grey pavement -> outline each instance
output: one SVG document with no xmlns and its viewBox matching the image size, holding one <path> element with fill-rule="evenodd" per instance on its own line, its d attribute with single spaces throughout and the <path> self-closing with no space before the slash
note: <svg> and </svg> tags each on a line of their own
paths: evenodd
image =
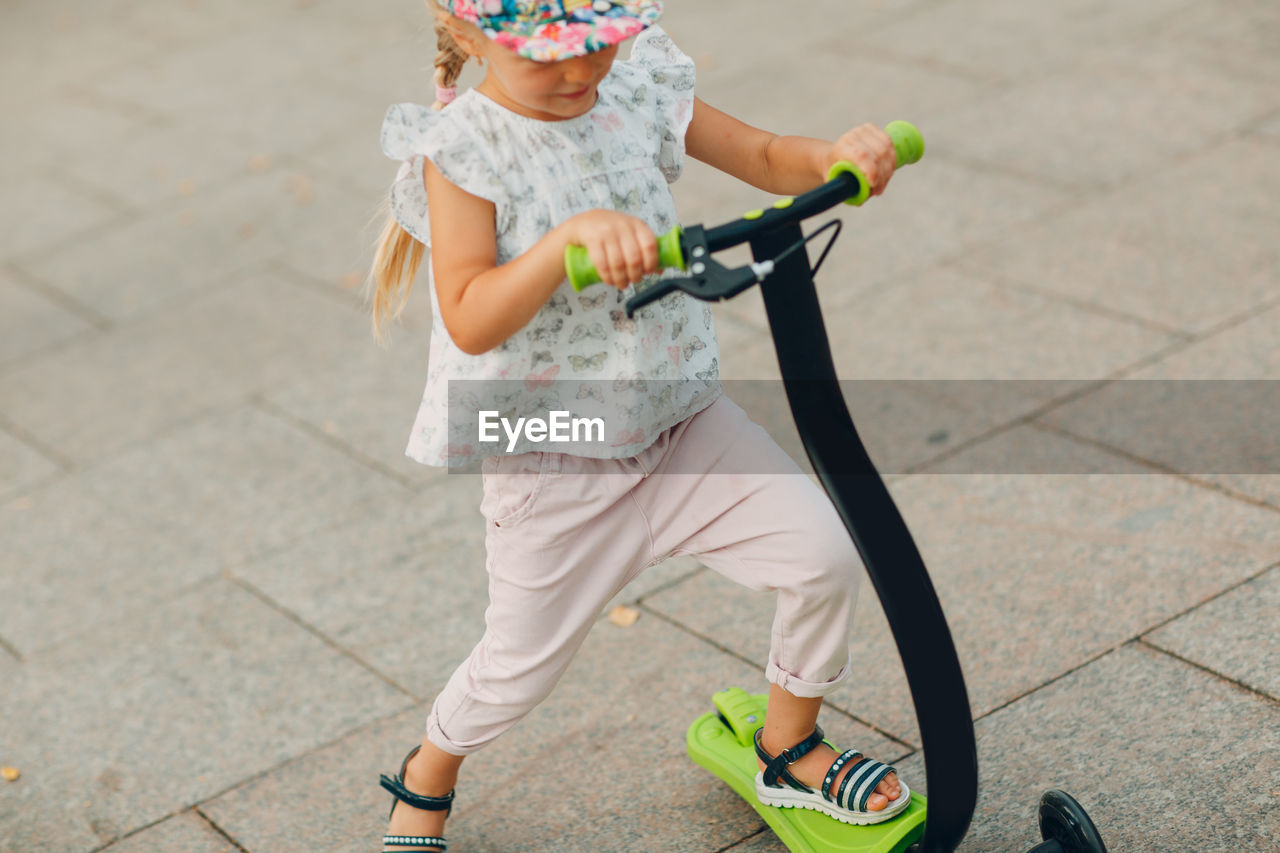
<svg viewBox="0 0 1280 853">
<path fill-rule="evenodd" d="M 487 593 L 477 477 L 445 475 L 402 456 L 425 376 L 430 307 L 418 291 L 387 349 L 373 342 L 360 290 L 393 164 L 380 154 L 377 131 L 388 103 L 429 100 L 434 40 L 420 0 L 9 0 L 0 7 L 0 760 L 18 778 L 0 781 L 0 852 L 376 851 L 391 799 L 376 783 L 419 738 L 431 699 L 480 634 Z M 965 851 L 1023 851 L 1039 840 L 1034 809 L 1042 790 L 1060 786 L 1085 804 L 1112 851 L 1280 850 L 1280 461 L 1272 432 L 1247 448 L 1257 464 L 1206 471 L 1123 415 L 1126 380 L 1280 380 L 1280 6 L 1270 0 L 812 0 L 803 4 L 670 0 L 664 26 L 698 64 L 700 97 L 748 122 L 776 132 L 832 138 L 855 124 L 909 118 L 924 131 L 928 153 L 867 207 L 833 210 L 848 226 L 818 279 L 841 377 L 901 381 L 890 405 L 900 427 L 867 437 L 932 572 L 964 665 L 978 740 L 981 792 Z M 628 628 L 602 619 L 556 692 L 510 733 L 466 763 L 448 836 L 458 851 L 782 851 L 750 808 L 684 756 L 684 729 L 729 684 L 761 691 L 772 604 L 687 559 L 657 566 L 618 597 L 640 613 Z M 851 647 L 857 675 L 828 699 L 822 720 L 834 738 L 896 763 L 915 787 L 924 786 L 920 738 L 902 670 L 877 599 L 865 585 Z M 715 306 L 727 378 L 778 377 L 759 296 Z M 675 190 L 683 221 L 717 223 L 761 204 L 763 193 L 692 161 Z M 787 447 L 798 447 L 780 401 L 764 399 L 754 410 Z M 939 397 L 914 380 L 966 380 Z M 1202 414 L 1184 400 L 1164 414 L 1190 423 Z M 875 417 L 882 403 L 858 397 L 854 416 Z M 1000 392 L 977 404 L 965 388 Z"/>
</svg>

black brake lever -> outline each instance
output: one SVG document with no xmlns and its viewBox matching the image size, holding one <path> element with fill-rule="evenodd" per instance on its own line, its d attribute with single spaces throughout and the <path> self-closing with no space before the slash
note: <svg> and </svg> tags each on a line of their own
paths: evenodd
<svg viewBox="0 0 1280 853">
<path fill-rule="evenodd" d="M 699 225 L 691 225 L 684 229 L 681 238 L 682 255 L 688 260 L 689 277 L 658 279 L 640 289 L 625 303 L 627 317 L 632 317 L 638 309 L 678 289 L 703 301 L 717 301 L 729 298 L 753 285 L 764 281 L 774 268 L 774 262 L 768 260 L 737 268 L 728 268 L 713 258 L 708 248 L 705 229 Z"/>
</svg>

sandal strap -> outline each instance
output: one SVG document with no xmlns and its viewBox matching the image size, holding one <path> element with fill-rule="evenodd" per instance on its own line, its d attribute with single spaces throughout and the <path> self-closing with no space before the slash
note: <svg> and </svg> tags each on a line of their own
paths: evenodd
<svg viewBox="0 0 1280 853">
<path fill-rule="evenodd" d="M 382 846 L 411 846 L 420 847 L 431 846 L 438 847 L 441 853 L 447 853 L 447 841 L 442 837 L 383 835 Z"/>
<path fill-rule="evenodd" d="M 813 732 L 804 740 L 790 748 L 782 751 L 776 756 L 770 756 L 761 743 L 763 728 L 756 730 L 753 739 L 757 756 L 766 766 L 763 772 L 763 782 L 768 787 L 780 787 L 777 783 L 779 778 L 795 789 L 807 792 L 812 790 L 798 780 L 786 769 L 787 765 L 798 760 L 824 741 L 824 735 L 820 727 L 815 726 Z"/>
<path fill-rule="evenodd" d="M 455 792 L 451 791 L 443 797 L 435 797 L 416 794 L 405 787 L 399 774 L 394 779 L 384 774 L 380 776 L 380 785 L 394 795 L 398 800 L 402 801 L 415 808 L 431 811 L 450 811 Z"/>
<path fill-rule="evenodd" d="M 870 759 L 863 759 L 851 768 L 842 782 L 836 800 L 836 804 L 851 810 L 866 811 L 867 802 L 878 784 L 891 772 L 897 772 L 895 767 Z"/>
<path fill-rule="evenodd" d="M 862 757 L 862 754 L 857 749 L 849 749 L 844 752 L 834 761 L 825 777 L 821 787 L 821 793 L 824 798 L 829 800 L 833 800 L 830 791 L 831 785 L 841 769 L 852 759 Z"/>
</svg>

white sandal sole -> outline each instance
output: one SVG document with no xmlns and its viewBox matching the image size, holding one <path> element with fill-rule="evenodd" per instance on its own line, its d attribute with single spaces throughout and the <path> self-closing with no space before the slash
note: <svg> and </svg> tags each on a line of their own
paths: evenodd
<svg viewBox="0 0 1280 853">
<path fill-rule="evenodd" d="M 757 773 L 755 779 L 757 799 L 763 804 L 781 808 L 803 808 L 822 812 L 836 820 L 853 825 L 872 825 L 891 819 L 908 806 L 910 799 L 910 791 L 906 784 L 900 780 L 901 794 L 881 811 L 856 812 L 841 808 L 823 798 L 819 792 L 805 793 L 787 786 L 779 788 L 771 788 L 764 785 L 762 773 Z"/>
</svg>

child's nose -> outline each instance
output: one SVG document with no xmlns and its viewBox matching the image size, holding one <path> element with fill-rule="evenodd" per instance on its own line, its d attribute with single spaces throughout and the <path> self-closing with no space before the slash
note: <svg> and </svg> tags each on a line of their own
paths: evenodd
<svg viewBox="0 0 1280 853">
<path fill-rule="evenodd" d="M 577 84 L 589 82 L 597 76 L 596 63 L 592 55 L 573 58 L 565 61 L 563 66 L 565 79 L 569 82 Z"/>
</svg>

